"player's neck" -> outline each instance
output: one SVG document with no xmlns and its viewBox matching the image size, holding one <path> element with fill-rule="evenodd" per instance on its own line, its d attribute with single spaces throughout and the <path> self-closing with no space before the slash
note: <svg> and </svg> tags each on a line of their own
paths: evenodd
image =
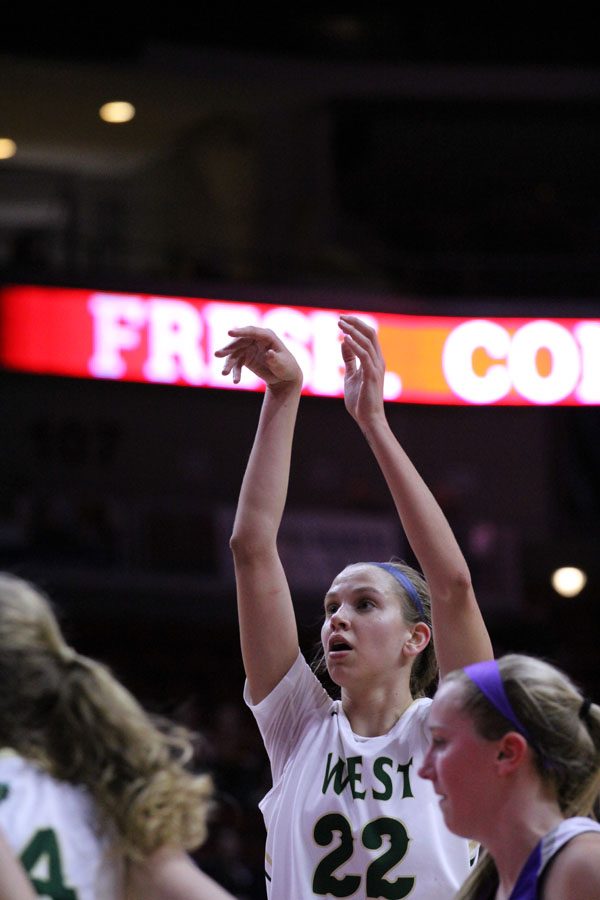
<svg viewBox="0 0 600 900">
<path fill-rule="evenodd" d="M 559 824 L 562 819 L 562 815 L 556 801 L 548 798 L 538 797 L 527 798 L 523 792 L 519 792 L 518 802 L 509 809 L 510 801 L 494 817 L 494 826 L 487 839 L 486 847 L 494 858 L 499 876 L 498 900 L 510 895 L 522 868 L 530 854 L 543 836 Z"/>
<path fill-rule="evenodd" d="M 354 693 L 348 690 L 342 690 L 342 707 L 354 733 L 361 736 L 370 737 L 383 735 L 390 731 L 412 703 L 413 699 L 408 690 L 399 689 L 391 693 L 387 690 L 380 687 L 367 691 L 363 690 L 358 693 Z"/>
</svg>

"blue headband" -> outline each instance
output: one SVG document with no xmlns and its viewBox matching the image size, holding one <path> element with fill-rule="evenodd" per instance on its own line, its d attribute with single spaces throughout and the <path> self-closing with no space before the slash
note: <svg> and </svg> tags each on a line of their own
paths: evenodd
<svg viewBox="0 0 600 900">
<path fill-rule="evenodd" d="M 496 710 L 512 724 L 515 730 L 523 736 L 534 749 L 544 758 L 525 725 L 521 722 L 514 710 L 506 693 L 499 669 L 497 661 L 493 659 L 480 662 L 466 666 L 463 671 L 479 689 Z"/>
<path fill-rule="evenodd" d="M 415 587 L 408 577 L 394 564 L 382 562 L 369 562 L 367 564 L 379 567 L 390 574 L 401 584 L 419 615 L 421 619 L 426 621 L 426 614 L 421 600 Z"/>
</svg>

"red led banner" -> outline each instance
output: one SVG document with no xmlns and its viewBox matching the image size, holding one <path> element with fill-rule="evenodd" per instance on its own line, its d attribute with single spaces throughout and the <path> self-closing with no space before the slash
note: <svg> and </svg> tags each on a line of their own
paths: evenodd
<svg viewBox="0 0 600 900">
<path fill-rule="evenodd" d="M 246 390 L 262 390 L 262 382 L 246 371 L 239 387 L 221 375 L 222 361 L 214 357 L 214 351 L 226 343 L 230 327 L 253 324 L 271 328 L 285 340 L 299 360 L 305 376 L 304 393 L 335 398 L 344 392 L 337 320 L 340 310 L 244 302 L 30 286 L 10 286 L 0 289 L 0 364 L 11 370 L 76 377 Z M 400 315 L 357 311 L 377 330 L 387 364 L 385 391 L 387 400 L 411 403 L 497 405 L 600 405 L 600 320 L 581 319 L 481 318 Z"/>
</svg>

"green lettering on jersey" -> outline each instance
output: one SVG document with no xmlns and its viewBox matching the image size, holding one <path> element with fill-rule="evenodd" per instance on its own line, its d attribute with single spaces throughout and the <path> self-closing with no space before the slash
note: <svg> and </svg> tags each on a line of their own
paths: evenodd
<svg viewBox="0 0 600 900">
<path fill-rule="evenodd" d="M 322 789 L 324 795 L 331 785 L 336 794 L 341 794 L 344 789 L 349 786 L 354 799 L 363 799 L 366 795 L 366 790 L 359 789 L 362 785 L 362 775 L 361 768 L 363 764 L 362 756 L 349 757 L 345 760 L 339 756 L 333 764 L 333 753 L 328 753 L 326 768 Z M 372 788 L 372 794 L 375 799 L 385 801 L 391 799 L 394 791 L 394 786 L 391 773 L 388 769 L 393 770 L 394 763 L 392 759 L 387 757 L 378 757 L 373 764 L 373 776 L 381 785 L 380 789 Z M 406 764 L 397 764 L 396 771 L 401 774 L 402 791 L 401 795 L 402 799 L 414 797 L 410 779 L 410 770 L 413 764 L 413 757 Z"/>
<path fill-rule="evenodd" d="M 403 791 L 402 796 L 403 798 L 414 797 L 411 787 L 409 770 L 413 763 L 413 757 L 405 764 L 399 764 L 397 768 L 398 772 L 402 773 L 403 777 Z"/>
<path fill-rule="evenodd" d="M 9 796 L 10 790 L 9 785 L 5 783 L 0 783 L 0 802 L 4 800 Z"/>
<path fill-rule="evenodd" d="M 358 789 L 358 785 L 362 784 L 362 776 L 360 769 L 362 762 L 362 756 L 349 757 L 346 761 L 338 757 L 337 762 L 332 766 L 333 753 L 329 753 L 327 759 L 326 770 L 321 793 L 325 794 L 332 780 L 335 793 L 340 794 L 348 784 L 354 799 L 362 799 L 366 796 L 366 792 Z"/>
<path fill-rule="evenodd" d="M 326 793 L 330 783 L 333 778 L 333 786 L 336 793 L 340 794 L 349 781 L 348 776 L 344 777 L 345 761 L 340 757 L 331 769 L 331 764 L 333 753 L 328 754 L 325 776 L 322 789 L 322 794 Z"/>
<path fill-rule="evenodd" d="M 21 861 L 38 895 L 56 900 L 78 900 L 76 891 L 66 886 L 64 880 L 60 850 L 55 832 L 51 829 L 42 829 L 37 831 L 33 838 L 21 854 Z M 43 877 L 38 877 L 41 869 L 44 873 Z M 33 873 L 37 868 L 38 874 Z"/>
<path fill-rule="evenodd" d="M 403 823 L 389 818 L 380 818 L 366 824 L 360 836 L 363 847 L 373 851 L 382 850 L 380 854 L 371 860 L 363 876 L 353 870 L 359 861 L 353 859 L 356 839 L 349 821 L 341 814 L 329 813 L 317 821 L 313 830 L 314 841 L 321 847 L 331 847 L 315 869 L 312 886 L 313 893 L 319 896 L 341 898 L 357 897 L 357 893 L 364 884 L 360 897 L 381 898 L 385 900 L 402 900 L 412 893 L 416 879 L 411 875 L 401 876 L 390 882 L 386 877 L 403 859 L 408 849 L 410 839 Z"/>
<path fill-rule="evenodd" d="M 383 790 L 380 791 L 373 789 L 373 797 L 378 800 L 388 800 L 392 797 L 393 787 L 391 776 L 385 770 L 385 766 L 393 767 L 393 760 L 386 757 L 382 757 L 375 760 L 373 768 L 373 775 L 383 784 Z"/>
<path fill-rule="evenodd" d="M 362 782 L 362 774 L 356 769 L 362 765 L 362 756 L 357 756 L 355 757 L 349 757 L 347 761 L 348 769 L 348 779 L 350 784 L 352 795 L 354 799 L 362 799 L 366 796 L 366 791 L 358 791 L 356 784 Z"/>
</svg>

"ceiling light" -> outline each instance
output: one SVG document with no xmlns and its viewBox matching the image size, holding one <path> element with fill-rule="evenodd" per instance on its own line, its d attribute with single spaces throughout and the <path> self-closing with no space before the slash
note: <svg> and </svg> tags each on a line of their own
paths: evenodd
<svg viewBox="0 0 600 900">
<path fill-rule="evenodd" d="M 111 123 L 123 123 L 131 121 L 135 115 L 135 108 L 131 103 L 124 101 L 115 101 L 106 103 L 100 108 L 99 113 L 100 117 L 106 122 Z"/>
<path fill-rule="evenodd" d="M 587 574 L 582 570 L 575 567 L 563 567 L 554 571 L 551 578 L 552 586 L 557 593 L 564 597 L 573 597 L 579 594 L 583 589 L 587 582 Z"/>
<path fill-rule="evenodd" d="M 16 154 L 17 147 L 15 142 L 9 138 L 0 138 L 0 159 L 8 159 L 12 157 Z"/>
</svg>

